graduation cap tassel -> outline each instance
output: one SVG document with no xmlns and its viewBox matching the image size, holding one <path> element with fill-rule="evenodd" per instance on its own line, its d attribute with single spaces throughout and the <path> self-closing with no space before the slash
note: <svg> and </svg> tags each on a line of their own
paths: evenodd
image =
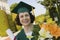
<svg viewBox="0 0 60 40">
<path fill-rule="evenodd" d="M 32 15 L 34 15 L 35 16 L 33 7 L 32 9 Z M 35 20 L 34 23 L 32 24 L 35 24 Z"/>
<path fill-rule="evenodd" d="M 32 10 L 32 14 L 35 16 L 33 7 Z"/>
</svg>

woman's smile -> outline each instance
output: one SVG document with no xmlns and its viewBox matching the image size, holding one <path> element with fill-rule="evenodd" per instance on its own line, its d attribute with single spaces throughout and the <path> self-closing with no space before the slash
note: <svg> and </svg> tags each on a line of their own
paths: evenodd
<svg viewBox="0 0 60 40">
<path fill-rule="evenodd" d="M 24 23 L 28 23 L 29 20 L 23 20 Z"/>
</svg>

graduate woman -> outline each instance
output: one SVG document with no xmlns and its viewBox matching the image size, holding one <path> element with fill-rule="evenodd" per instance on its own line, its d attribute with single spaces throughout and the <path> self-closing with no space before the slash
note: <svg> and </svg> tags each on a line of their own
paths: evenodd
<svg viewBox="0 0 60 40">
<path fill-rule="evenodd" d="M 40 29 L 38 25 L 33 25 L 33 23 L 35 19 L 34 15 L 32 15 L 31 10 L 32 12 L 32 8 L 35 9 L 35 8 L 25 3 L 21 1 L 12 11 L 12 12 L 17 14 L 16 19 L 15 18 L 17 25 L 23 26 L 25 28 L 21 28 L 23 29 L 16 35 L 15 40 L 37 40 L 38 38 L 39 33 L 38 32 Z"/>
</svg>

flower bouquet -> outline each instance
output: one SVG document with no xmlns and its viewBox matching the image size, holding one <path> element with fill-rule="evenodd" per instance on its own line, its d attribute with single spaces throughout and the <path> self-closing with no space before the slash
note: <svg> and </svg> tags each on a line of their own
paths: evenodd
<svg viewBox="0 0 60 40">
<path fill-rule="evenodd" d="M 41 30 L 39 32 L 39 36 L 38 40 L 44 40 L 46 38 L 52 38 L 53 36 L 49 33 L 51 32 L 47 31 L 43 28 L 41 28 Z"/>
</svg>

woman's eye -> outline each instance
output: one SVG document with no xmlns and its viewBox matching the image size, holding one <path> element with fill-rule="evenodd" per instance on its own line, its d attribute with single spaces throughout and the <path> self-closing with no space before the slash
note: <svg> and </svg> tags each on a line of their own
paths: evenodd
<svg viewBox="0 0 60 40">
<path fill-rule="evenodd" d="M 25 15 L 26 17 L 30 15 Z"/>
<path fill-rule="evenodd" d="M 20 16 L 20 18 L 23 18 L 23 16 Z"/>
</svg>

